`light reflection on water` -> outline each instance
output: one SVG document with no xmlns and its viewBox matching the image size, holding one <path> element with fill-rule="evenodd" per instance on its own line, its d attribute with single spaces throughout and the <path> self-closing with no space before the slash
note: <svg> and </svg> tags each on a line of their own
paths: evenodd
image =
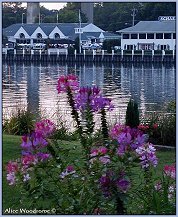
<svg viewBox="0 0 178 217">
<path fill-rule="evenodd" d="M 74 66 L 54 64 L 40 65 L 29 64 L 25 65 L 7 64 L 3 64 L 3 116 L 8 118 L 15 108 L 21 106 L 41 115 L 42 117 L 51 118 L 56 121 L 58 117 L 64 116 L 64 121 L 67 121 L 69 126 L 71 125 L 72 121 L 70 114 L 70 110 L 65 98 L 64 95 L 59 96 L 56 90 L 57 80 L 60 75 L 73 73 L 79 76 L 79 81 L 81 86 L 92 86 L 96 85 L 100 87 L 105 95 L 112 98 L 115 108 L 111 113 L 108 113 L 108 120 L 114 122 L 119 121 L 124 122 L 127 104 L 131 96 L 138 101 L 140 111 L 144 114 L 147 111 L 160 110 L 165 103 L 175 99 L 175 66 L 165 66 L 161 65 L 157 66 L 150 65 L 146 66 L 142 65 L 135 67 L 132 65 L 128 66 L 118 65 L 120 66 L 109 65 L 72 65 Z M 97 115 L 96 120 L 99 118 Z"/>
</svg>

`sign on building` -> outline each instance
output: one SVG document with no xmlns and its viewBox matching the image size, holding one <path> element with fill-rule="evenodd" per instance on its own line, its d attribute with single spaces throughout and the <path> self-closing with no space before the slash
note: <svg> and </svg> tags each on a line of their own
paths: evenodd
<svg viewBox="0 0 178 217">
<path fill-rule="evenodd" d="M 159 16 L 158 19 L 160 21 L 169 21 L 176 20 L 176 16 Z"/>
</svg>

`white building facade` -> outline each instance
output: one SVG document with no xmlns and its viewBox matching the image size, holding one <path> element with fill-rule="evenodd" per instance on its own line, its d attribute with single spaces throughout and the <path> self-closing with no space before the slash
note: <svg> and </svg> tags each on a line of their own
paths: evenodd
<svg viewBox="0 0 178 217">
<path fill-rule="evenodd" d="M 51 39 L 55 40 L 64 39 L 75 40 L 79 35 L 80 32 L 81 34 L 81 42 L 87 43 L 86 42 L 90 43 L 92 38 L 93 38 L 95 42 L 97 40 L 102 41 L 106 38 L 107 39 L 113 39 L 111 38 L 116 37 L 120 38 L 121 37 L 115 34 L 106 32 L 95 25 L 91 23 L 90 24 L 86 23 L 81 23 L 81 29 L 78 23 L 42 23 L 40 24 L 14 24 L 4 29 L 3 30 L 3 34 L 7 37 L 9 42 L 18 43 L 16 44 L 20 43 L 24 44 L 25 43 L 33 45 L 35 43 L 43 43 L 47 40 Z"/>
<path fill-rule="evenodd" d="M 175 17 L 165 17 L 164 20 L 161 16 L 158 21 L 141 21 L 134 26 L 124 29 L 117 31 L 117 32 L 121 33 L 121 49 L 124 50 L 175 50 L 176 48 L 176 24 Z"/>
</svg>

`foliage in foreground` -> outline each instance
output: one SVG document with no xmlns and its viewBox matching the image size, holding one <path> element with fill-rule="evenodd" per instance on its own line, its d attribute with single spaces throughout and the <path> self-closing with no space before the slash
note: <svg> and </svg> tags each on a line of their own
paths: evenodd
<svg viewBox="0 0 178 217">
<path fill-rule="evenodd" d="M 21 202 L 24 207 L 28 209 L 45 209 L 47 206 L 49 211 L 55 208 L 55 214 L 175 214 L 175 165 L 165 165 L 162 176 L 158 179 L 155 179 L 156 167 L 159 160 L 156 155 L 156 150 L 153 144 L 149 143 L 148 138 L 141 130 L 124 125 L 116 124 L 109 131 L 106 119 L 106 112 L 114 108 L 110 100 L 102 96 L 101 91 L 96 87 L 91 88 L 87 87 L 79 88 L 77 78 L 72 75 L 59 77 L 57 89 L 58 93 L 64 97 L 64 93 L 72 109 L 72 117 L 74 118 L 80 139 L 80 145 L 74 147 L 79 150 L 78 155 L 73 155 L 73 149 L 65 149 L 62 143 L 52 137 L 56 129 L 55 125 L 49 120 L 43 120 L 37 123 L 33 132 L 22 137 L 22 154 L 21 158 L 8 163 L 6 168 L 7 172 L 7 180 L 9 184 L 18 186 L 22 194 Z M 94 113 L 100 113 L 101 119 L 101 129 L 102 137 L 96 142 L 94 139 L 94 129 L 95 125 L 94 118 Z M 139 175 L 139 182 L 135 183 L 133 177 Z M 135 206 L 134 210 L 130 209 Z"/>
<path fill-rule="evenodd" d="M 142 124 L 138 127 L 141 129 L 146 133 L 149 135 L 150 139 L 154 144 L 170 146 L 176 146 L 176 105 L 175 101 L 173 101 L 169 103 L 163 111 L 164 112 L 160 113 L 155 112 L 152 114 L 144 117 L 142 121 Z"/>
<path fill-rule="evenodd" d="M 5 120 L 3 126 L 3 131 L 9 134 L 20 135 L 26 134 L 31 132 L 34 127 L 34 116 L 30 111 L 26 111 L 26 110 L 22 108 L 18 108 L 16 112 L 12 114 L 10 119 Z"/>
</svg>

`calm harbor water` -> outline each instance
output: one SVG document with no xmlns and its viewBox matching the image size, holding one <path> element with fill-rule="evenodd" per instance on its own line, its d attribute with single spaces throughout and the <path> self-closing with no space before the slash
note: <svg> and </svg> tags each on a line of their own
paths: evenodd
<svg viewBox="0 0 178 217">
<path fill-rule="evenodd" d="M 130 97 L 134 98 L 138 103 L 140 111 L 143 115 L 148 111 L 161 110 L 165 103 L 175 99 L 176 85 L 176 73 L 175 66 L 151 65 L 143 65 L 135 66 L 131 65 L 127 66 L 121 65 L 118 66 L 114 65 L 72 65 L 48 64 L 44 65 L 24 64 L 19 65 L 15 64 L 3 64 L 3 114 L 4 118 L 7 118 L 19 107 L 27 108 L 33 112 L 47 118 L 51 118 L 56 122 L 59 117 L 63 116 L 63 120 L 70 126 L 72 120 L 69 114 L 70 112 L 64 94 L 60 96 L 57 93 L 56 86 L 58 77 L 63 74 L 75 74 L 79 76 L 80 86 L 89 86 L 98 85 L 102 90 L 104 95 L 112 98 L 115 108 L 112 112 L 108 114 L 108 120 L 124 122 L 126 108 Z"/>
</svg>

